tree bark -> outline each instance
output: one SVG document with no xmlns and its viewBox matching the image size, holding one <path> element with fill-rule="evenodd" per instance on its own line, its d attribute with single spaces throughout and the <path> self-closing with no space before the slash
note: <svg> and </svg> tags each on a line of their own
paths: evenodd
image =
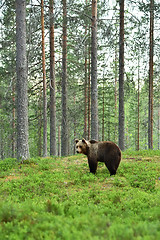
<svg viewBox="0 0 160 240">
<path fill-rule="evenodd" d="M 16 53 L 17 53 L 16 57 L 16 61 L 17 83 L 17 157 L 20 162 L 29 158 L 29 153 L 28 134 L 28 107 L 27 86 L 27 67 L 26 46 L 26 21 L 25 23 L 26 15 L 26 1 L 24 0 L 16 0 Z"/>
<path fill-rule="evenodd" d="M 46 81 L 46 77 L 45 60 L 45 49 L 44 32 L 44 7 L 43 0 L 41 0 L 41 20 L 42 36 L 42 60 L 43 76 L 43 157 L 46 157 L 47 155 L 47 98 L 46 87 L 47 89 Z"/>
<path fill-rule="evenodd" d="M 59 124 L 58 129 L 58 156 L 62 155 L 61 154 L 61 150 L 60 146 L 61 142 L 61 128 Z"/>
<path fill-rule="evenodd" d="M 153 38 L 154 30 L 154 0 L 151 0 L 150 3 L 150 54 L 149 59 L 150 57 L 149 64 L 149 112 L 148 119 L 148 147 L 149 149 L 153 149 L 153 59 L 154 41 L 154 36 Z"/>
<path fill-rule="evenodd" d="M 157 146 L 159 151 L 160 147 L 160 99 L 159 97 L 158 110 L 158 134 L 157 132 L 158 136 L 158 146 Z"/>
<path fill-rule="evenodd" d="M 62 156 L 66 156 L 68 153 L 68 127 L 67 108 L 67 13 L 66 4 L 66 0 L 63 0 L 63 36 L 62 57 L 62 119 L 61 138 L 61 154 Z"/>
<path fill-rule="evenodd" d="M 119 146 L 121 150 L 124 150 L 125 147 L 124 142 L 124 118 L 125 120 L 124 113 L 124 0 L 120 0 L 120 28 L 119 45 Z"/>
<path fill-rule="evenodd" d="M 40 156 L 41 158 L 42 154 L 42 123 L 43 125 L 42 121 L 43 123 L 42 118 L 42 101 L 41 90 L 40 90 L 38 102 L 38 135 L 37 144 L 37 148 L 38 156 Z"/>
<path fill-rule="evenodd" d="M 74 127 L 74 141 L 76 138 L 76 115 L 74 115 L 73 123 Z M 74 107 L 75 105 L 74 110 L 75 112 L 76 110 L 76 92 L 74 95 Z M 74 146 L 73 150 L 73 154 L 77 153 L 76 152 L 76 148 Z"/>
<path fill-rule="evenodd" d="M 50 0 L 50 6 L 49 10 L 50 20 L 50 154 L 51 156 L 56 155 L 56 102 L 55 91 L 56 93 L 55 84 L 55 56 L 54 51 L 55 53 L 54 46 L 54 21 L 53 4 L 53 0 Z"/>
<path fill-rule="evenodd" d="M 115 101 L 115 121 L 114 136 L 114 140 L 117 144 L 118 138 L 117 129 L 118 131 L 117 120 L 118 115 L 117 106 L 117 80 L 118 76 L 117 61 L 117 57 L 118 59 L 117 54 L 118 56 L 117 51 L 117 46 L 115 49 L 115 87 L 114 91 Z"/>
<path fill-rule="evenodd" d="M 137 126 L 137 139 L 136 150 L 139 151 L 139 142 L 140 130 L 139 132 L 140 128 L 140 114 L 139 110 L 140 106 L 140 86 L 139 79 L 140 81 L 139 77 L 140 78 L 139 74 L 140 76 L 139 71 L 140 70 L 139 67 L 140 69 L 139 62 L 139 56 L 138 58 L 138 107 L 137 105 L 138 111 L 137 112 L 138 116 L 136 117 L 138 117 Z"/>
<path fill-rule="evenodd" d="M 104 75 L 103 77 L 103 85 L 102 100 L 102 141 L 104 141 L 104 130 L 105 132 L 104 128 L 105 129 L 104 125 L 105 121 L 105 88 L 104 83 L 105 79 L 104 81 Z"/>
<path fill-rule="evenodd" d="M 92 27 L 91 46 L 91 138 L 97 140 L 98 140 L 98 98 L 97 79 L 97 0 L 92 0 Z"/>
<path fill-rule="evenodd" d="M 91 96 L 90 98 L 91 92 L 91 83 L 90 78 L 91 78 L 90 74 L 91 76 L 90 71 L 90 45 L 89 43 L 88 56 L 89 56 L 88 63 L 88 139 L 90 139 L 90 135 L 91 121 Z"/>
<path fill-rule="evenodd" d="M 88 104 L 88 99 L 87 94 L 88 90 L 88 86 L 87 82 L 88 83 L 87 68 L 87 43 L 85 43 L 85 75 L 84 90 L 84 137 L 86 140 L 87 134 L 87 119 L 88 121 L 87 117 L 89 116 L 87 116 Z M 85 27 L 85 36 L 87 33 L 87 27 Z"/>
<path fill-rule="evenodd" d="M 15 101 L 15 87 L 13 82 L 12 95 L 12 102 L 13 106 L 12 113 L 12 158 L 15 158 L 16 145 L 15 134 L 15 120 L 16 116 Z"/>
<path fill-rule="evenodd" d="M 88 136 L 87 132 L 87 128 L 88 114 L 88 95 L 87 97 L 88 91 L 88 82 L 87 67 L 87 52 L 88 54 L 87 47 L 87 41 L 85 41 L 85 61 L 84 66 L 85 64 L 84 68 L 85 66 L 85 74 L 84 89 L 84 132 L 83 136 L 86 140 L 87 134 Z M 85 25 L 85 37 L 87 34 L 87 25 Z M 87 5 L 87 0 L 85 1 L 86 3 L 86 7 Z"/>
</svg>

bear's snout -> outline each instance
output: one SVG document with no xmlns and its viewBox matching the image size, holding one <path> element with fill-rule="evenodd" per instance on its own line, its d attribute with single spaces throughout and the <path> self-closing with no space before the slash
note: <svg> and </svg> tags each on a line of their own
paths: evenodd
<svg viewBox="0 0 160 240">
<path fill-rule="evenodd" d="M 76 152 L 79 153 L 78 149 Z"/>
</svg>

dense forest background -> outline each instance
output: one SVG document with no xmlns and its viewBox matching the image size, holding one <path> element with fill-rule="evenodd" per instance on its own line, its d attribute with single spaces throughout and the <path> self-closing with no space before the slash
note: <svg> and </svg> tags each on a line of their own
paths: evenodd
<svg viewBox="0 0 160 240">
<path fill-rule="evenodd" d="M 64 1 L 55 0 L 52 16 L 50 7 L 51 1 L 29 0 L 26 4 L 26 30 L 28 86 L 28 109 L 29 131 L 29 145 L 30 157 L 46 155 L 44 148 L 44 126 L 47 127 L 47 155 L 51 154 L 50 149 L 53 144 L 51 133 L 51 123 L 56 125 L 55 138 L 56 154 L 61 155 L 62 145 L 67 144 L 67 154 L 74 154 L 74 138 L 91 138 L 91 79 L 92 74 L 91 59 L 91 39 L 92 1 L 82 0 L 76 1 L 68 0 L 65 7 Z M 159 1 L 139 0 L 126 0 L 124 8 L 124 93 L 124 110 L 125 114 L 124 131 L 125 149 L 145 149 L 149 148 L 160 149 L 160 26 L 160 5 Z M 119 107 L 119 96 L 118 92 L 119 86 L 119 50 L 120 6 L 119 1 L 99 0 L 97 4 L 97 77 L 98 99 L 98 139 L 115 141 L 118 145 Z M 17 104 L 16 95 L 16 8 L 14 0 L 2 0 L 0 4 L 0 123 L 0 158 L 15 157 L 17 149 L 16 135 L 17 117 L 16 108 Z M 149 104 L 151 97 L 153 102 L 153 146 L 148 145 L 149 113 Z M 51 35 L 51 18 L 54 26 L 54 72 L 55 86 L 52 85 L 51 68 L 51 47 L 50 43 Z M 153 75 L 153 96 L 149 94 L 149 82 L 151 69 L 150 54 L 151 48 L 154 60 Z M 66 134 L 62 126 L 64 101 L 63 94 L 66 99 L 66 110 L 67 132 L 65 143 L 62 135 Z M 51 120 L 51 90 L 55 89 L 54 109 L 56 113 L 54 124 Z M 44 75 L 46 79 L 47 120 L 44 125 Z M 151 47 L 151 16 L 154 23 L 152 31 L 154 36 L 153 49 Z M 67 31 L 67 52 L 64 48 L 64 26 Z M 65 76 L 64 72 L 65 66 L 67 71 L 66 86 L 63 86 Z M 65 56 L 67 65 L 63 64 Z M 44 27 L 42 18 L 44 12 Z M 67 14 L 64 19 L 65 9 Z M 151 1 L 153 5 L 151 10 Z"/>
</svg>

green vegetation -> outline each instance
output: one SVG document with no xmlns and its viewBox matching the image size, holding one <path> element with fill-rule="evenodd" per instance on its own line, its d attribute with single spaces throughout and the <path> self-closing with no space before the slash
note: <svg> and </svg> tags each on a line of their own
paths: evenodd
<svg viewBox="0 0 160 240">
<path fill-rule="evenodd" d="M 96 175 L 89 173 L 86 157 L 78 155 L 62 158 L 47 158 L 43 159 L 39 158 L 32 159 L 22 164 L 17 163 L 14 159 L 7 159 L 0 162 L 0 233 L 1 239 L 17 240 L 26 239 L 49 240 L 56 239 L 75 240 L 79 239 L 98 240 L 104 239 L 115 240 L 130 240 L 134 239 L 141 240 L 160 240 L 160 151 L 146 151 L 134 152 L 128 151 L 123 154 L 123 159 L 121 163 L 116 176 L 110 177 L 107 168 L 100 163 Z"/>
</svg>

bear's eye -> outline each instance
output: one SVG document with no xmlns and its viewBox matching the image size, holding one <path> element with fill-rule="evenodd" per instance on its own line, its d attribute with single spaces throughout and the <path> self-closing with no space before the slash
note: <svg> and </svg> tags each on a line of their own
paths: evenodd
<svg viewBox="0 0 160 240">
<path fill-rule="evenodd" d="M 79 148 L 82 148 L 82 146 L 79 146 Z"/>
</svg>

